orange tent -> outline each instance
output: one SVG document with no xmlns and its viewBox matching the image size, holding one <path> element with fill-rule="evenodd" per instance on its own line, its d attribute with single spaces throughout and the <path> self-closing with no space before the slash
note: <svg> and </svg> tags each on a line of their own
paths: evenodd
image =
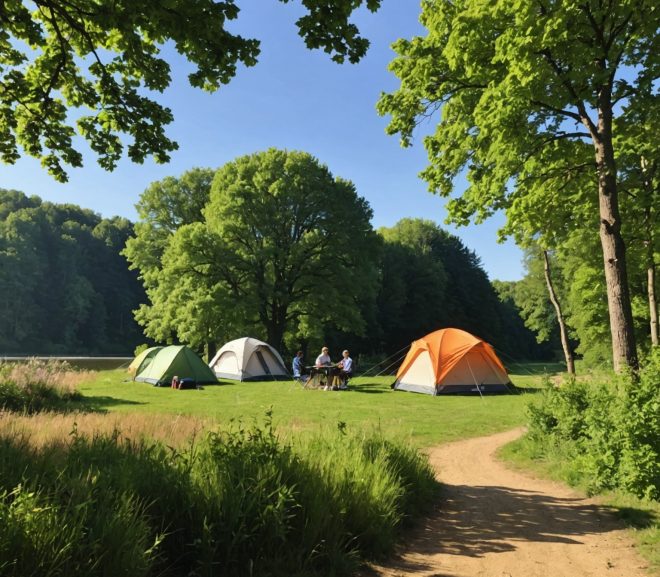
<svg viewBox="0 0 660 577">
<path fill-rule="evenodd" d="M 408 353 L 398 371 L 394 389 L 425 393 L 435 395 L 443 393 L 468 392 L 504 392 L 509 390 L 510 379 L 505 368 L 491 346 L 484 341 L 464 331 L 452 327 L 433 332 L 413 342 Z"/>
</svg>

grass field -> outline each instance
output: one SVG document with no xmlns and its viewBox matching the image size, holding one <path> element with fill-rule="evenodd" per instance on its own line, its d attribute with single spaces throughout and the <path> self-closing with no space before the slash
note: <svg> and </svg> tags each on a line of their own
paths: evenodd
<svg viewBox="0 0 660 577">
<path fill-rule="evenodd" d="M 201 390 L 174 390 L 131 381 L 124 369 L 106 370 L 76 374 L 84 379 L 75 384 L 83 398 L 68 406 L 69 412 L 26 415 L 6 412 L 3 416 L 4 433 L 27 432 L 32 446 L 46 446 L 56 438 L 68 443 L 73 430 L 92 435 L 117 431 L 124 439 L 151 438 L 162 440 L 168 447 L 185 446 L 193 435 L 202 438 L 208 430 L 224 429 L 239 420 L 249 428 L 253 422 L 262 423 L 267 412 L 271 411 L 278 436 L 298 436 L 299 432 L 322 433 L 325 439 L 341 438 L 343 432 L 358 433 L 375 429 L 420 447 L 432 446 L 460 438 L 485 435 L 526 424 L 526 407 L 530 399 L 550 382 L 559 382 L 562 377 L 562 365 L 522 364 L 507 367 L 519 394 L 472 396 L 431 396 L 391 391 L 392 376 L 353 378 L 350 391 L 305 390 L 294 381 L 247 383 L 224 381 L 217 385 L 207 385 Z M 649 559 L 651 570 L 657 574 L 660 563 L 657 553 L 659 536 L 657 503 L 650 503 L 621 494 L 611 494 L 604 497 L 604 503 L 617 510 L 632 528 L 641 552 Z M 505 449 L 504 457 L 517 466 L 548 476 L 563 480 L 561 459 L 537 462 L 523 450 L 520 442 Z M 579 378 L 598 378 L 581 370 Z"/>
<path fill-rule="evenodd" d="M 463 437 L 485 435 L 524 424 L 525 398 L 540 386 L 546 373 L 540 365 L 517 375 L 512 375 L 512 379 L 522 390 L 521 394 L 472 396 L 431 396 L 393 391 L 389 387 L 394 377 L 358 377 L 353 379 L 349 391 L 304 390 L 301 385 L 292 381 L 244 383 L 225 381 L 218 385 L 207 385 L 201 390 L 174 390 L 131 381 L 126 373 L 120 370 L 99 372 L 95 380 L 78 386 L 88 407 L 96 411 L 181 415 L 200 417 L 222 424 L 234 420 L 249 422 L 260 419 L 272 407 L 274 423 L 278 430 L 315 430 L 320 425 L 328 427 L 345 426 L 352 430 L 377 427 L 388 433 L 410 439 L 417 446 L 427 446 Z"/>
</svg>

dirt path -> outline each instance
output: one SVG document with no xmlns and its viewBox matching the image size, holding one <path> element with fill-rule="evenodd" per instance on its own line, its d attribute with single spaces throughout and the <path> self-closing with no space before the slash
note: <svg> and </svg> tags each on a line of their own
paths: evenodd
<svg viewBox="0 0 660 577">
<path fill-rule="evenodd" d="M 645 577 L 645 563 L 636 553 L 631 542 L 613 515 L 592 500 L 583 498 L 564 486 L 548 481 L 535 479 L 508 469 L 493 456 L 499 447 L 517 438 L 523 431 L 519 429 L 501 434 L 443 445 L 430 451 L 431 462 L 444 486 L 443 506 L 417 530 L 407 536 L 398 556 L 385 566 L 373 566 L 365 575 L 395 577 L 411 575 L 421 577 Z"/>
</svg>

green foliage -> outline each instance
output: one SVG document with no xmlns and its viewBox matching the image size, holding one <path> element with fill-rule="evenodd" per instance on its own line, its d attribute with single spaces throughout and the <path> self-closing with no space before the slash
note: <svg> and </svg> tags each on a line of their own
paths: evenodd
<svg viewBox="0 0 660 577">
<path fill-rule="evenodd" d="M 491 283 L 501 301 L 503 330 L 506 345 L 505 349 L 510 357 L 517 359 L 533 360 L 538 359 L 551 360 L 557 358 L 559 344 L 556 338 L 547 343 L 539 344 L 537 335 L 530 329 L 524 320 L 524 313 L 518 302 L 518 287 L 524 281 L 500 281 L 496 280 Z"/>
<path fill-rule="evenodd" d="M 466 223 L 472 214 L 479 222 L 496 210 L 513 208 L 509 228 L 519 225 L 525 229 L 520 238 L 529 239 L 534 232 L 555 230 L 568 211 L 580 210 L 585 194 L 560 199 L 546 191 L 538 184 L 565 183 L 567 174 L 580 174 L 579 166 L 593 156 L 587 131 L 566 124 L 590 123 L 589 113 L 603 105 L 601 88 L 608 78 L 615 78 L 611 99 L 625 98 L 629 103 L 651 104 L 648 99 L 653 89 L 647 79 L 653 77 L 658 58 L 652 47 L 659 16 L 651 3 L 644 0 L 620 1 L 616 7 L 606 7 L 594 2 L 555 3 L 541 8 L 531 0 L 493 2 L 432 0 L 423 3 L 422 24 L 429 30 L 426 36 L 397 41 L 393 47 L 399 55 L 390 65 L 390 70 L 402 81 L 399 90 L 382 96 L 378 106 L 379 113 L 392 115 L 387 132 L 401 135 L 404 145 L 409 145 L 419 119 L 443 108 L 435 133 L 425 138 L 430 165 L 422 174 L 432 189 L 448 196 L 453 191 L 453 179 L 466 167 L 469 186 L 462 196 L 448 203 L 453 221 Z M 631 66 L 633 81 L 622 78 L 619 66 Z M 609 46 L 599 34 L 599 25 L 609 29 Z M 574 187 L 568 187 L 567 194 L 577 194 Z M 543 206 L 551 209 L 539 216 Z"/>
<path fill-rule="evenodd" d="M 639 208 L 647 206 L 658 173 L 651 158 L 657 158 L 658 138 L 651 134 L 658 108 L 654 85 L 659 63 L 655 42 L 660 15 L 653 1 L 629 0 L 606 5 L 595 0 L 540 3 L 533 1 L 431 0 L 423 3 L 421 20 L 428 34 L 393 44 L 398 55 L 389 68 L 401 81 L 400 89 L 380 97 L 378 113 L 391 116 L 387 132 L 401 135 L 403 146 L 409 146 L 419 123 L 439 112 L 436 130 L 423 139 L 430 164 L 421 174 L 432 190 L 448 198 L 449 219 L 457 224 L 478 223 L 502 209 L 508 218 L 501 237 L 512 236 L 521 244 L 539 243 L 550 250 L 560 248 L 573 231 L 589 231 L 594 239 L 599 233 L 604 257 L 599 266 L 609 274 L 607 301 L 615 327 L 611 334 L 615 366 L 636 364 L 623 232 L 643 229 L 643 243 L 652 243 L 653 218 Z M 619 212 L 619 190 L 623 190 L 616 167 L 622 168 L 635 190 L 625 214 Z M 455 179 L 465 173 L 469 185 L 459 196 L 453 195 Z M 643 123 L 638 129 L 630 123 Z"/>
<path fill-rule="evenodd" d="M 536 332 L 538 342 L 544 342 L 552 340 L 557 347 L 562 348 L 559 340 L 557 316 L 549 297 L 548 290 L 544 274 L 544 266 L 541 249 L 526 249 L 524 262 L 527 273 L 523 279 L 514 286 L 513 298 L 527 327 Z M 555 259 L 551 256 L 553 267 L 553 284 L 563 303 L 563 294 L 561 290 L 562 280 L 554 264 Z"/>
<path fill-rule="evenodd" d="M 3 328 L 0 338 L 0 350 L 6 353 L 61 353 L 127 353 L 142 338 L 131 313 L 143 297 L 143 292 L 133 273 L 127 270 L 126 261 L 118 254 L 132 231 L 132 224 L 124 218 L 101 219 L 99 215 L 73 205 L 60 205 L 44 202 L 38 197 L 0 189 L 0 322 Z"/>
<path fill-rule="evenodd" d="M 638 379 L 629 374 L 608 382 L 588 382 L 568 381 L 558 388 L 548 389 L 537 402 L 529 405 L 530 439 L 544 451 L 551 451 L 553 446 L 561 446 L 572 461 L 571 474 L 592 491 L 619 488 L 641 497 L 660 499 L 660 388 L 660 354 L 656 352 L 648 361 Z"/>
<path fill-rule="evenodd" d="M 150 348 L 150 344 L 144 343 L 139 345 L 135 348 L 133 352 L 133 356 L 135 357 L 139 356 L 142 352 L 149 348 Z"/>
<path fill-rule="evenodd" d="M 210 340 L 214 340 L 222 329 L 220 314 L 221 304 L 205 285 L 197 283 L 190 275 L 178 268 L 174 271 L 164 270 L 164 256 L 170 245 L 182 242 L 175 237 L 179 228 L 202 222 L 204 208 L 208 202 L 214 171 L 206 168 L 195 168 L 183 173 L 179 178 L 169 177 L 151 184 L 142 194 L 136 206 L 141 220 L 134 226 L 134 236 L 127 239 L 125 248 L 122 253 L 128 260 L 130 269 L 136 270 L 152 303 L 160 303 L 158 308 L 143 302 L 136 312 L 136 319 L 144 326 L 147 335 L 160 342 L 171 342 L 178 331 L 187 333 L 178 335 L 181 340 L 196 348 Z"/>
<path fill-rule="evenodd" d="M 305 338 L 327 325 L 362 334 L 365 325 L 358 303 L 373 298 L 377 281 L 375 265 L 380 244 L 370 224 L 372 213 L 367 201 L 357 195 L 353 184 L 333 176 L 328 169 L 308 153 L 271 150 L 239 158 L 217 170 L 207 203 L 200 192 L 196 211 L 187 219 L 176 210 L 168 228 L 152 209 L 143 213 L 144 222 L 136 226 L 137 236 L 127 244 L 126 253 L 133 267 L 140 269 L 151 304 L 142 306 L 136 316 L 149 337 L 166 341 L 176 338 L 193 346 L 222 341 L 248 332 L 280 349 L 286 335 Z M 171 200 L 183 182 L 170 186 L 155 184 L 148 190 L 142 205 L 171 207 Z M 207 178 L 198 186 L 208 192 Z"/>
<path fill-rule="evenodd" d="M 0 575 L 23 577 L 31 576 L 129 574 L 139 577 L 148 575 L 153 562 L 153 549 L 142 507 L 126 494 L 109 493 L 105 497 L 91 490 L 83 501 L 80 494 L 67 501 L 56 494 L 67 490 L 66 486 L 56 487 L 50 495 L 39 491 L 30 491 L 18 484 L 12 491 L 0 493 Z"/>
<path fill-rule="evenodd" d="M 84 0 L 74 3 L 52 0 L 37 3 L 12 0 L 3 4 L 3 25 L 0 37 L 0 82 L 4 88 L 0 96 L 0 158 L 6 163 L 14 163 L 20 156 L 19 149 L 41 160 L 43 166 L 58 180 L 67 181 L 64 165 L 82 166 L 82 155 L 73 143 L 76 132 L 86 139 L 104 169 L 112 170 L 126 149 L 130 160 L 140 163 L 151 154 L 160 163 L 169 161 L 170 153 L 179 146 L 165 135 L 165 128 L 173 119 L 171 111 L 144 94 L 163 92 L 171 83 L 171 65 L 161 56 L 163 47 L 169 44 L 195 67 L 187 78 L 193 87 L 213 92 L 234 77 L 239 66 L 254 66 L 260 51 L 259 41 L 231 33 L 229 23 L 238 17 L 240 10 L 235 0 L 174 0 L 164 5 L 143 0 L 126 3 Z M 336 62 L 357 62 L 365 53 L 369 43 L 350 21 L 353 12 L 363 4 L 372 12 L 378 9 L 381 0 L 302 0 L 308 13 L 297 21 L 298 31 L 309 48 L 323 48 Z M 69 108 L 80 111 L 75 121 L 68 117 Z"/>
<path fill-rule="evenodd" d="M 282 443 L 274 432 L 268 415 L 265 426 L 244 427 L 241 423 L 228 430 L 210 433 L 205 440 L 180 452 L 149 442 L 123 440 L 119 432 L 87 438 L 73 431 L 69 446 L 53 445 L 34 450 L 21 438 L 0 438 L 0 574 L 5 575 L 75 576 L 127 575 L 235 575 L 348 574 L 358 562 L 390 551 L 402 518 L 418 514 L 420 504 L 436 497 L 437 486 L 428 462 L 414 450 L 375 434 L 364 437 L 348 434 L 339 439 L 317 436 L 292 444 Z"/>
</svg>

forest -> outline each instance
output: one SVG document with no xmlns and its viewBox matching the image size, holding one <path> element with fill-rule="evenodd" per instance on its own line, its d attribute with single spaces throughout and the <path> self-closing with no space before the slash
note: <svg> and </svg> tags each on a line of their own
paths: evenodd
<svg viewBox="0 0 660 577">
<path fill-rule="evenodd" d="M 373 230 L 371 207 L 350 182 L 332 175 L 328 168 L 309 154 L 271 149 L 236 159 L 217 170 L 197 168 L 153 183 L 139 196 L 137 223 L 118 217 L 108 219 L 75 205 L 57 205 L 17 191 L 0 190 L 0 317 L 4 330 L 0 338 L 0 349 L 4 354 L 131 355 L 136 347 L 150 342 L 187 344 L 209 359 L 224 342 L 247 335 L 266 340 L 286 354 L 327 344 L 335 348 L 348 348 L 375 358 L 395 355 L 413 340 L 441 327 L 458 327 L 489 341 L 509 361 L 559 360 L 582 358 L 588 366 L 611 367 L 610 329 L 605 284 L 597 236 L 586 230 L 572 233 L 560 249 L 549 251 L 527 244 L 524 279 L 514 282 L 490 281 L 474 251 L 430 220 L 403 218 L 393 226 Z M 650 349 L 655 335 L 648 278 L 653 248 L 652 227 L 646 227 L 629 245 L 627 256 L 636 336 L 642 354 Z"/>
<path fill-rule="evenodd" d="M 193 202 L 193 188 L 200 193 L 204 205 L 210 193 L 211 170 L 193 170 L 177 178 L 155 183 L 140 197 L 140 213 L 147 216 L 136 224 L 119 217 L 107 219 L 79 206 L 54 204 L 13 190 L 0 190 L 0 320 L 4 329 L 0 338 L 0 350 L 5 354 L 36 355 L 131 355 L 137 346 L 150 341 L 188 343 L 202 352 L 209 340 L 208 335 L 189 330 L 206 325 L 219 327 L 213 341 L 218 347 L 226 340 L 247 334 L 267 338 L 267 325 L 243 311 L 230 320 L 223 311 L 201 313 L 181 327 L 189 310 L 185 304 L 176 309 L 180 297 L 192 302 L 200 295 L 176 292 L 185 282 L 169 285 L 171 275 L 182 276 L 181 270 L 162 270 L 169 261 L 157 248 L 164 244 L 153 239 L 154 230 L 173 237 L 179 227 L 201 220 L 201 211 L 172 201 L 175 196 Z M 532 332 L 525 327 L 512 297 L 503 290 L 500 296 L 482 268 L 478 257 L 459 240 L 430 221 L 404 218 L 393 227 L 374 231 L 367 225 L 372 244 L 373 261 L 358 267 L 367 278 L 358 284 L 359 275 L 348 270 L 341 278 L 341 294 L 331 291 L 329 281 L 318 281 L 317 289 L 338 302 L 324 301 L 331 311 L 342 311 L 341 319 L 330 313 L 326 324 L 307 327 L 299 315 L 297 324 L 289 322 L 283 334 L 284 351 L 323 341 L 337 347 L 348 346 L 365 355 L 392 354 L 424 334 L 444 326 L 460 327 L 491 341 L 509 359 L 546 359 L 556 354 L 551 345 L 538 345 Z M 156 315 L 161 323 L 157 328 L 143 320 L 158 297 L 145 290 L 137 272 L 131 269 L 123 252 L 148 238 L 159 281 L 173 288 L 165 291 L 171 312 Z M 156 203 L 171 209 L 170 213 L 158 209 Z M 334 321 L 350 318 L 349 326 Z M 141 250 L 141 259 L 146 260 L 146 249 Z M 208 295 L 219 289 L 208 286 Z M 136 313 L 144 328 L 133 318 Z M 355 304 L 349 312 L 346 302 Z"/>
</svg>

